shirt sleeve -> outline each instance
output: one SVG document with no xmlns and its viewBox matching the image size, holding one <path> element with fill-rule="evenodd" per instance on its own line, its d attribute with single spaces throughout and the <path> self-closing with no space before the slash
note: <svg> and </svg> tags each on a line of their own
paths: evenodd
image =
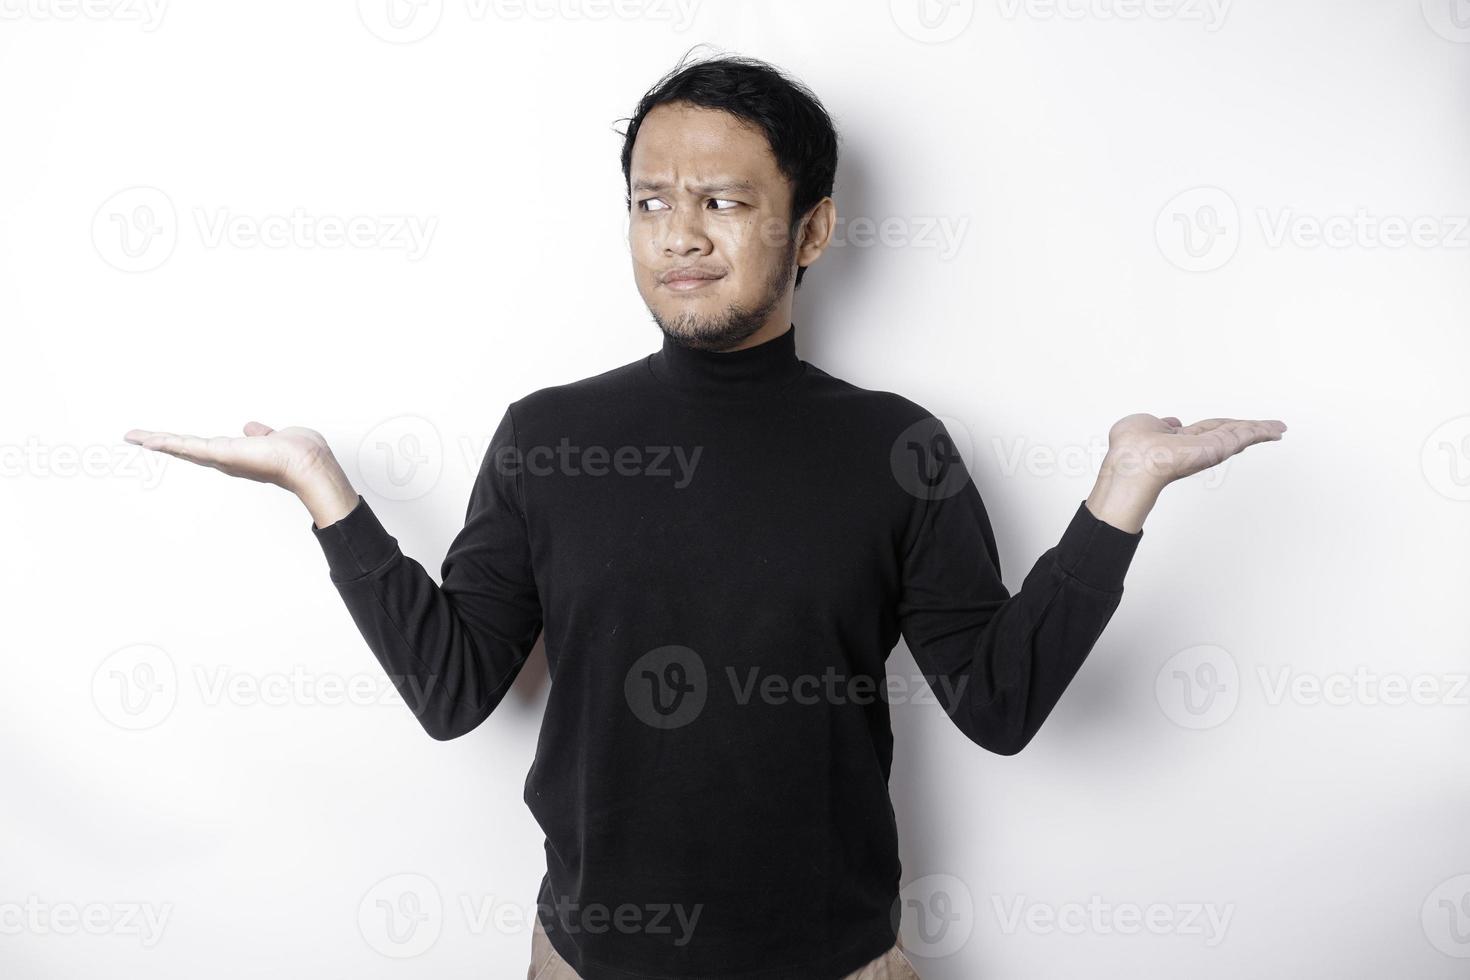
<svg viewBox="0 0 1470 980">
<path fill-rule="evenodd" d="M 527 527 L 516 465 L 514 423 L 509 407 L 495 431 L 473 485 L 464 526 L 450 545 L 441 568 L 442 586 L 420 564 L 405 555 L 360 494 L 352 512 L 324 529 L 310 526 L 326 557 L 330 577 L 364 639 L 428 734 L 439 740 L 453 739 L 476 728 L 500 702 L 531 651 L 542 627 L 542 610 L 532 571 Z"/>
<path fill-rule="evenodd" d="M 957 480 L 932 481 L 957 490 L 919 502 L 918 528 L 904 559 L 899 616 L 902 634 L 935 696 L 957 727 L 976 744 L 1004 756 L 1018 753 L 1031 741 L 1088 655 L 1121 600 L 1124 576 L 1144 532 L 1128 533 L 1095 517 L 1082 500 L 1057 544 L 1039 558 L 1013 597 L 1002 582 L 997 546 L 983 502 L 967 472 Z M 956 454 L 947 465 L 965 467 Z"/>
</svg>

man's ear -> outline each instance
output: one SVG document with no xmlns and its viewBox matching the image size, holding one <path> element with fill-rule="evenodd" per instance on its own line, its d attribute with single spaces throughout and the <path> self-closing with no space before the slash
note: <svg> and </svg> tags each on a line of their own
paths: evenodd
<svg viewBox="0 0 1470 980">
<path fill-rule="evenodd" d="M 834 233 L 837 215 L 834 201 L 829 197 L 825 197 L 816 203 L 803 220 L 799 235 L 799 245 L 797 251 L 797 262 L 800 267 L 807 267 L 814 263 L 827 248 Z"/>
</svg>

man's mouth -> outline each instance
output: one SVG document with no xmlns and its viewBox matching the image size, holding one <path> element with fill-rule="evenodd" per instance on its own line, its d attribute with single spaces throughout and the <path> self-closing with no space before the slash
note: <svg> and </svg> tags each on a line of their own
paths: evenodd
<svg viewBox="0 0 1470 980">
<path fill-rule="evenodd" d="M 667 288 L 678 291 L 688 291 L 702 288 L 723 277 L 723 273 L 718 273 L 708 270 L 692 269 L 675 270 L 665 274 L 661 281 Z"/>
</svg>

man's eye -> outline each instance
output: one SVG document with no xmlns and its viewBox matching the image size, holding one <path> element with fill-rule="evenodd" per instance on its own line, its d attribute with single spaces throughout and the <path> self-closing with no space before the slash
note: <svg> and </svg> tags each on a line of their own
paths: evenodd
<svg viewBox="0 0 1470 980">
<path fill-rule="evenodd" d="M 645 212 L 656 210 L 667 210 L 669 206 L 657 198 L 641 200 L 637 202 L 639 209 Z M 722 203 L 729 207 L 714 207 L 716 211 L 732 210 L 743 205 L 743 202 L 726 199 L 710 199 L 711 203 L 718 205 Z"/>
</svg>

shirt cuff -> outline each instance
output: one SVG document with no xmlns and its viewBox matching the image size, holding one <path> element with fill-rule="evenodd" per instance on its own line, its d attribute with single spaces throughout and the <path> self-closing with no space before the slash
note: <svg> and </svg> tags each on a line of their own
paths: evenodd
<svg viewBox="0 0 1470 980">
<path fill-rule="evenodd" d="M 394 557 L 398 550 L 398 542 L 383 526 L 360 493 L 357 504 L 346 516 L 323 528 L 318 528 L 312 521 L 311 528 L 326 557 L 332 581 L 341 583 L 360 578 L 378 569 Z"/>
<path fill-rule="evenodd" d="M 1056 561 L 1063 570 L 1088 586 L 1104 591 L 1121 591 L 1125 575 L 1144 532 L 1128 533 L 1096 517 L 1087 507 L 1084 498 L 1064 533 L 1057 549 Z"/>
</svg>

